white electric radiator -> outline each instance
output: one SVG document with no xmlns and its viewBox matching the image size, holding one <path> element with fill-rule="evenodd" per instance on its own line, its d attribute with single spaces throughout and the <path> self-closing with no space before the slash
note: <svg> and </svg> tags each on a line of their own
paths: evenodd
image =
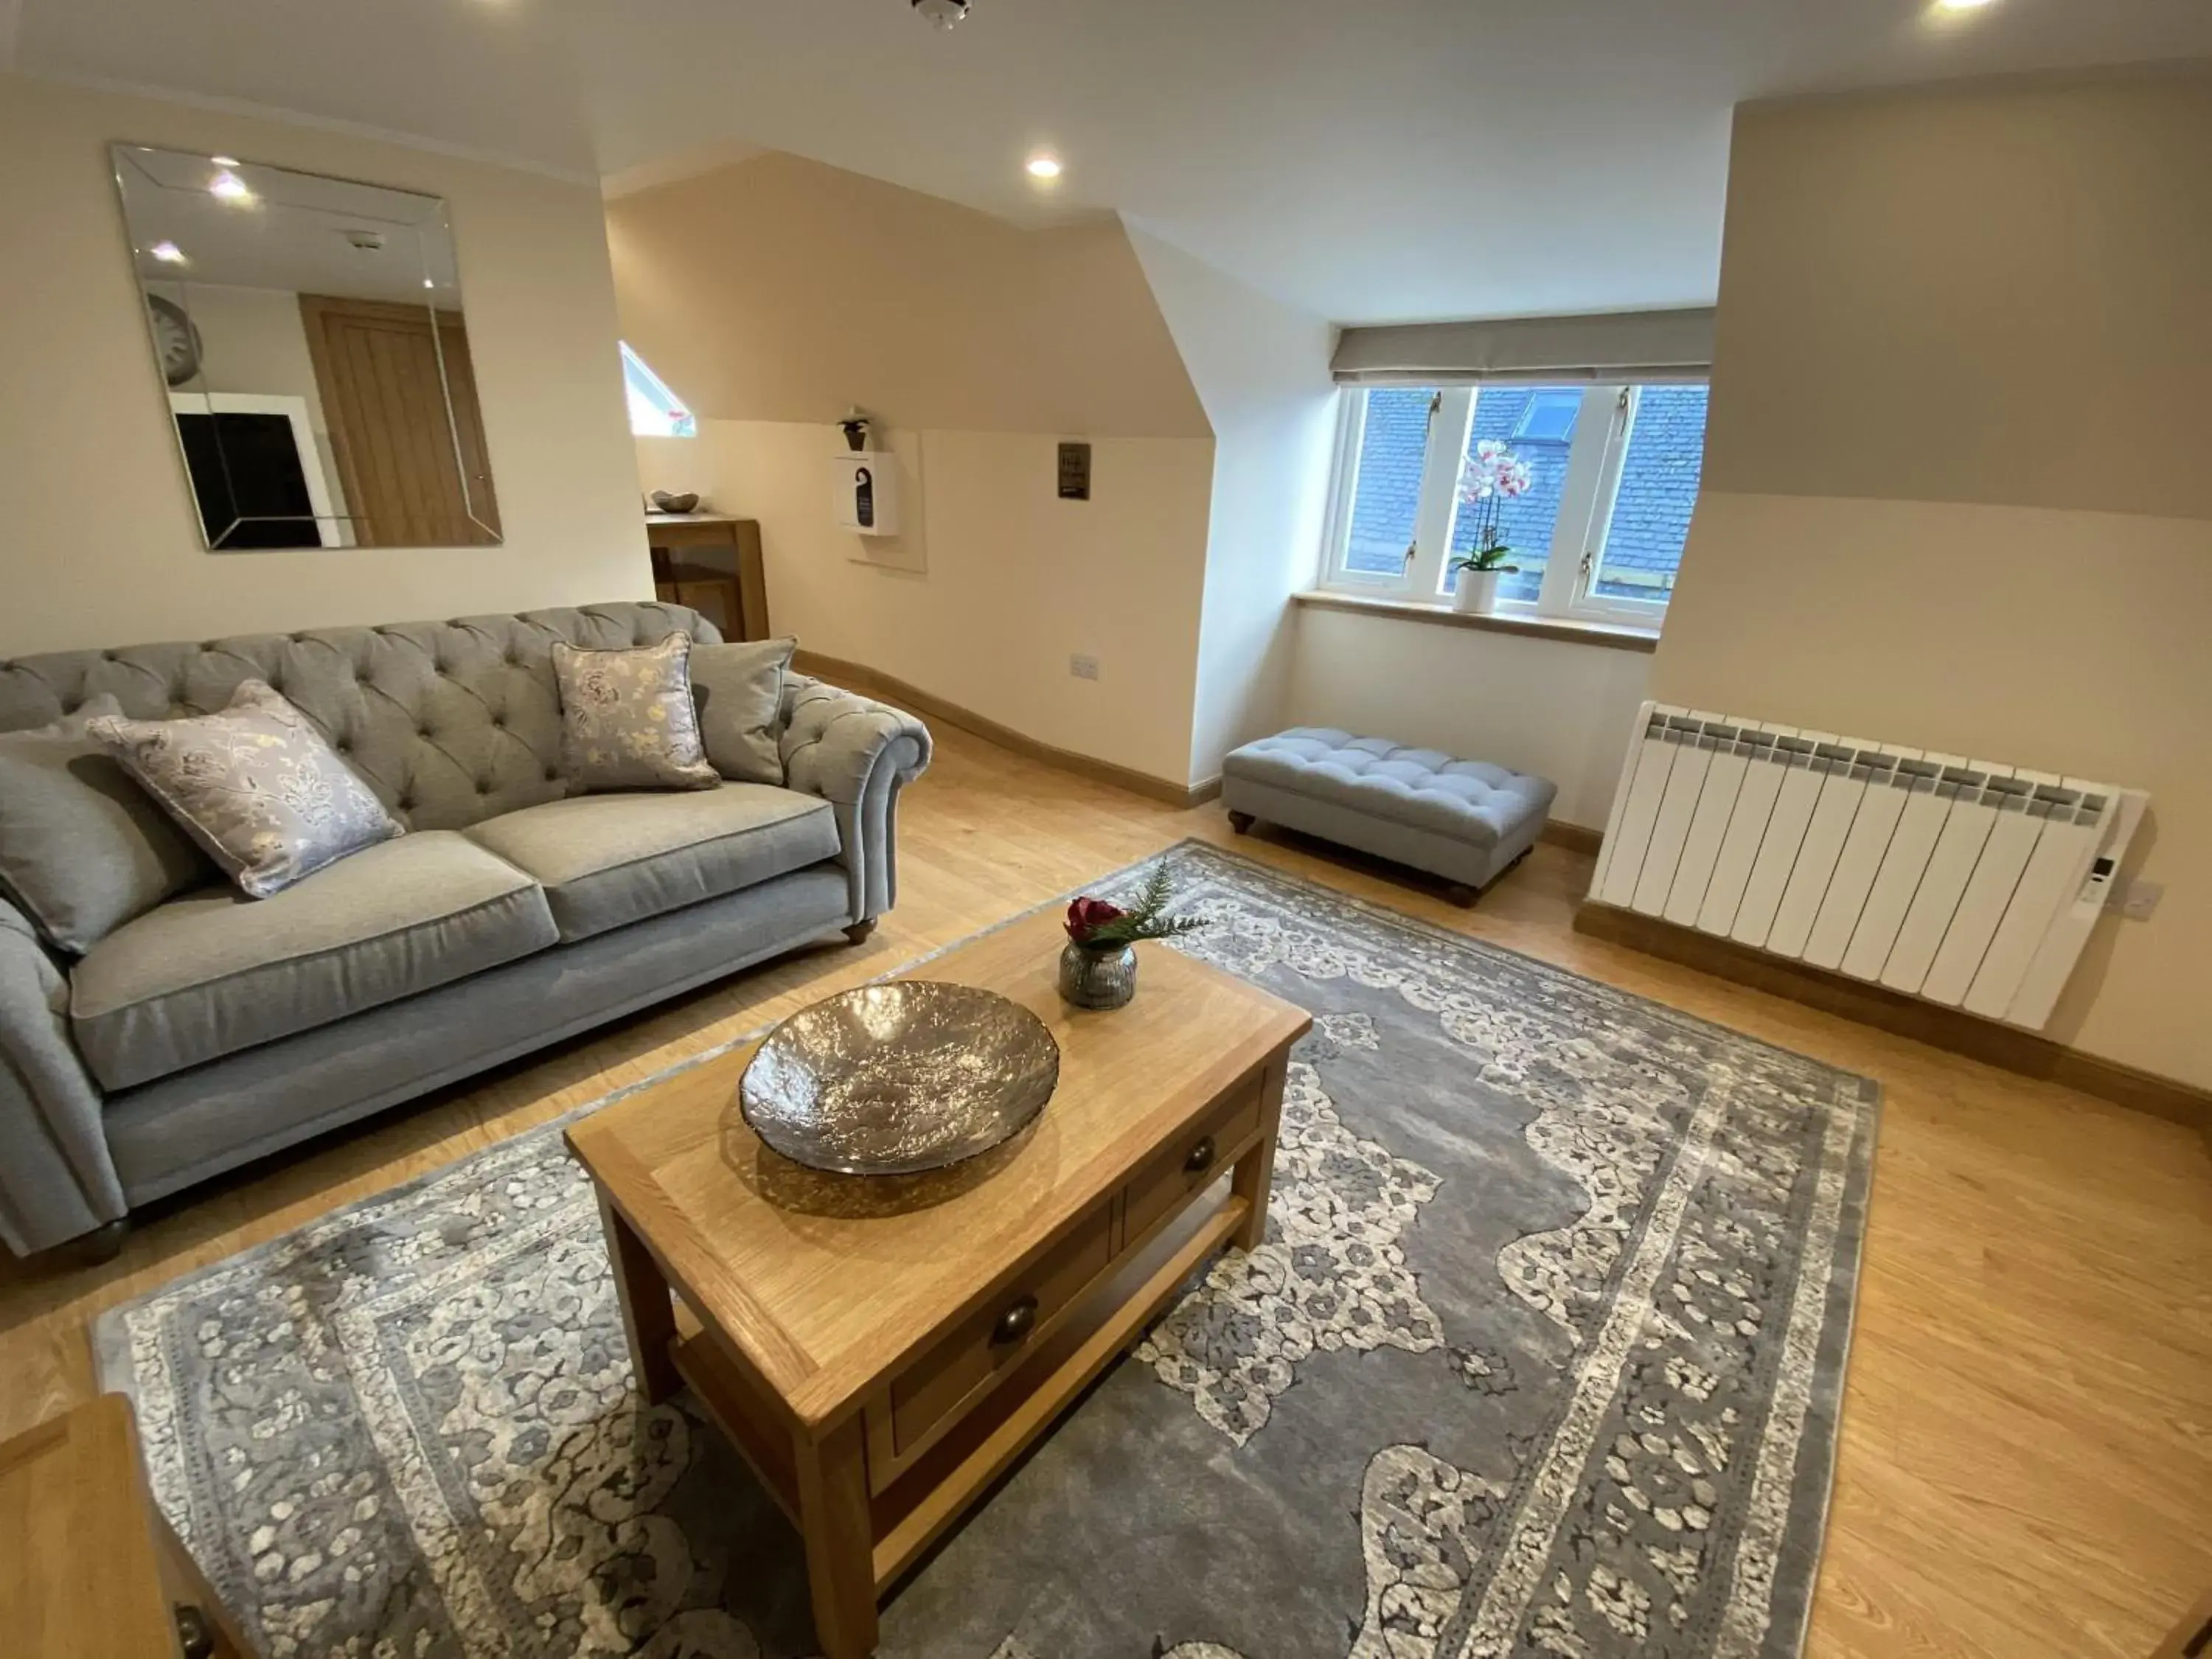
<svg viewBox="0 0 2212 1659">
<path fill-rule="evenodd" d="M 2041 1029 L 2083 948 L 2148 799 L 2145 793 L 2006 765 L 1645 702 L 1619 782 L 1590 893 L 1595 899 L 2021 1027 Z"/>
</svg>

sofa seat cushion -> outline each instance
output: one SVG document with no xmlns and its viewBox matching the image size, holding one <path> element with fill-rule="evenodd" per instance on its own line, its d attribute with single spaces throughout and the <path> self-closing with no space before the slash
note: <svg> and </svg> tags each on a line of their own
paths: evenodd
<svg viewBox="0 0 2212 1659">
<path fill-rule="evenodd" d="M 465 832 L 473 841 L 534 878 L 544 887 L 562 940 L 573 941 L 751 885 L 839 854 L 841 840 L 830 804 L 819 798 L 765 784 L 726 781 L 714 789 L 682 793 L 615 793 L 572 797 L 486 819 Z"/>
<path fill-rule="evenodd" d="M 167 902 L 111 933 L 82 957 L 70 980 L 72 1032 L 91 1072 L 106 1089 L 118 1090 L 352 1015 L 524 957 L 554 944 L 557 933 L 544 895 L 529 877 L 453 831 L 427 831 L 380 843 L 338 860 L 265 899 L 249 900 L 233 889 L 204 889 Z"/>
</svg>

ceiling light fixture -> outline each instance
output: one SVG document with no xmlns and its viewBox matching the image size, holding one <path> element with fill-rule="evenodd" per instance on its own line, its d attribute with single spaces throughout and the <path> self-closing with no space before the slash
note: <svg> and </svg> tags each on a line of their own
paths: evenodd
<svg viewBox="0 0 2212 1659">
<path fill-rule="evenodd" d="M 1936 0 L 1939 10 L 1954 12 L 1977 9 L 1991 3 L 1993 0 Z"/>
<path fill-rule="evenodd" d="M 235 173 L 226 168 L 217 173 L 208 186 L 210 193 L 220 199 L 239 204 L 247 204 L 254 199 L 252 191 Z"/>
<path fill-rule="evenodd" d="M 210 158 L 212 164 L 219 167 L 231 168 L 242 165 L 237 158 L 227 155 L 216 155 Z"/>
<path fill-rule="evenodd" d="M 162 263 L 182 265 L 189 263 L 188 258 L 173 240 L 165 240 L 153 245 L 148 251 L 154 258 Z"/>
<path fill-rule="evenodd" d="M 910 0 L 915 13 L 941 32 L 949 31 L 967 16 L 969 10 L 969 0 Z"/>
<path fill-rule="evenodd" d="M 1032 157 L 1027 161 L 1025 170 L 1034 179 L 1048 181 L 1058 179 L 1063 172 L 1062 163 L 1055 157 L 1047 154 L 1041 154 Z"/>
</svg>

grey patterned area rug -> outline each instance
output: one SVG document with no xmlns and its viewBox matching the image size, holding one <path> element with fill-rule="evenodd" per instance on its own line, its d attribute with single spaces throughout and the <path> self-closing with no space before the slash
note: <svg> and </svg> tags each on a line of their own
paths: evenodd
<svg viewBox="0 0 2212 1659">
<path fill-rule="evenodd" d="M 949 1659 L 1602 1659 L 1630 1654 L 1773 1659 L 1799 1650 L 1827 1500 L 1877 1103 L 1870 1082 L 1189 842 L 1170 852 L 1184 902 L 1213 923 L 1182 945 L 1311 1010 L 1316 1026 L 1295 1054 L 1267 1243 L 1220 1261 L 888 1605 L 883 1651 Z M 813 1650 L 798 1540 L 742 1463 L 690 1404 L 639 1409 L 588 1186 L 548 1127 L 327 1218 L 106 1315 L 99 1333 L 106 1380 L 136 1393 L 157 1497 L 271 1659 L 635 1655 L 648 1659 L 786 1659 Z"/>
</svg>

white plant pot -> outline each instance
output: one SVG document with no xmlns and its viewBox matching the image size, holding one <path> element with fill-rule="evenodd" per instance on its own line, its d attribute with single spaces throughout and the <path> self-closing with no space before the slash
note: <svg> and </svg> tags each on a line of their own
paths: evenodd
<svg viewBox="0 0 2212 1659">
<path fill-rule="evenodd" d="M 1463 569 L 1459 574 L 1454 593 L 1455 610 L 1469 613 L 1488 613 L 1494 610 L 1502 572 L 1497 570 L 1480 571 Z"/>
</svg>

